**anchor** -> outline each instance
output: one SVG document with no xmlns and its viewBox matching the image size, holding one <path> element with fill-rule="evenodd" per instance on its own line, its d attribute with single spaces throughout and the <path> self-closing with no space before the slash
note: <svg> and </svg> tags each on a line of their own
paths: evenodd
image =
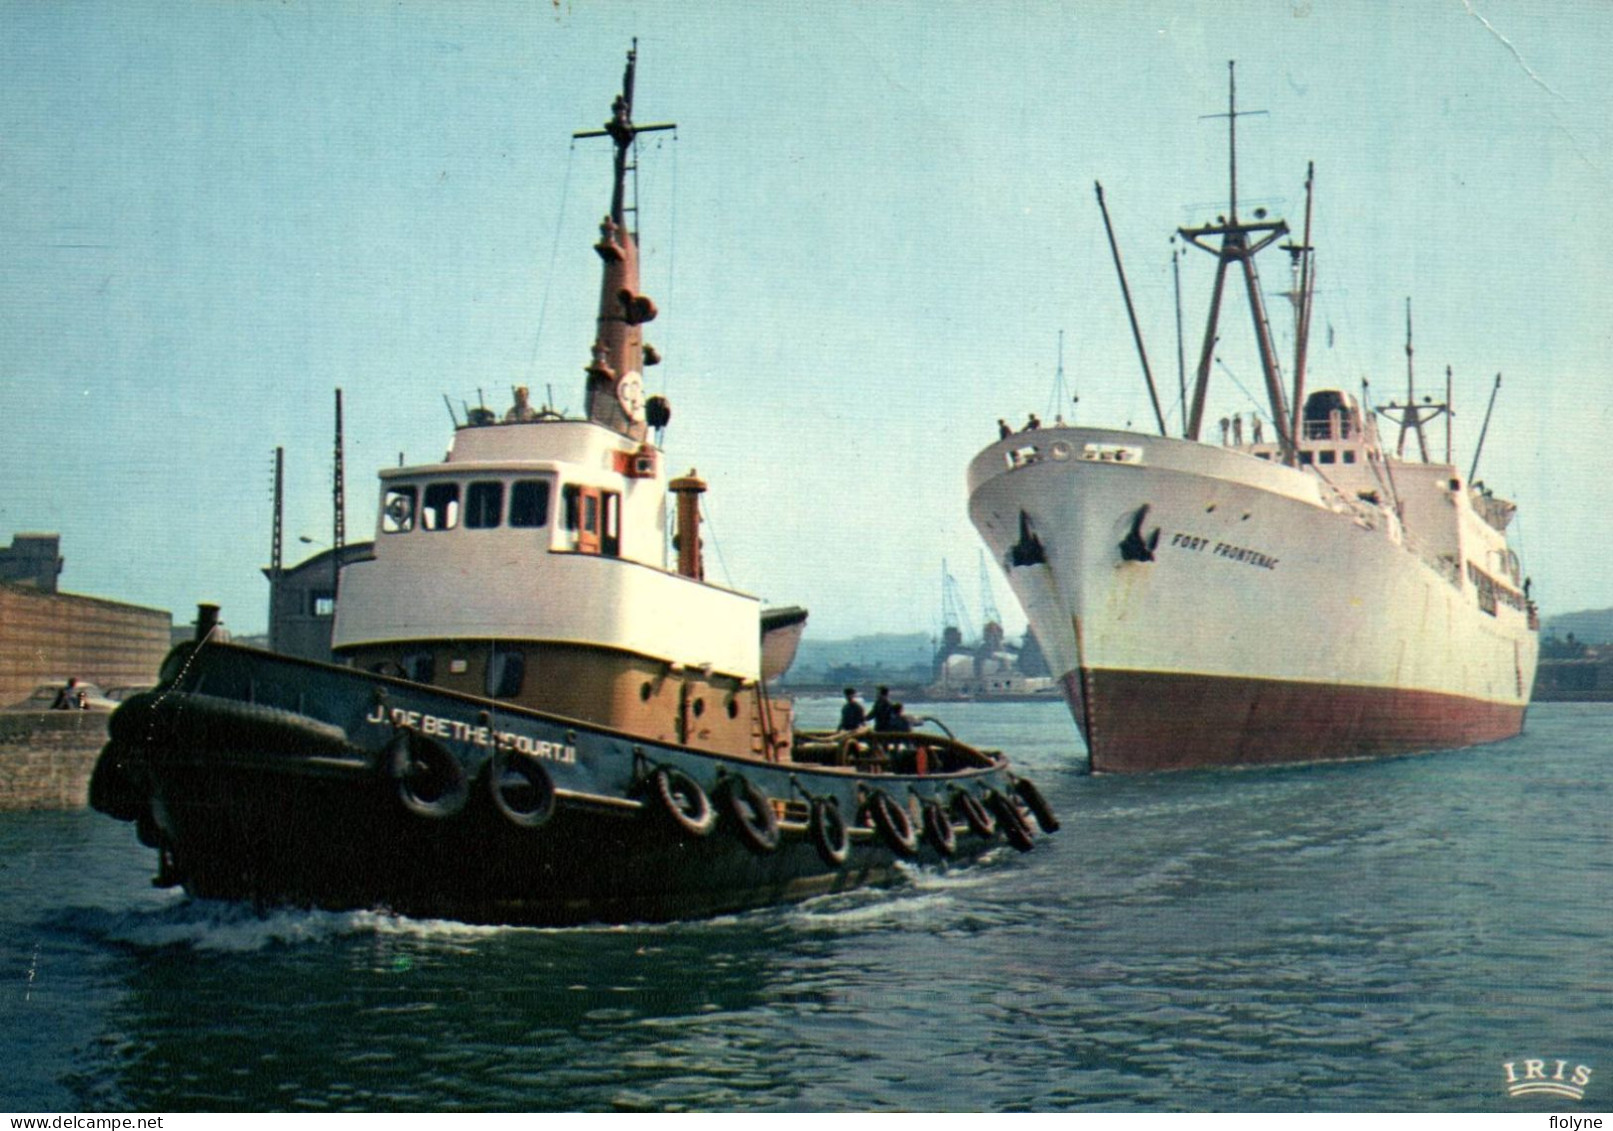
<svg viewBox="0 0 1613 1131">
<path fill-rule="evenodd" d="M 1009 549 L 1008 560 L 1009 568 L 1046 563 L 1045 551 L 1038 537 L 1031 528 L 1031 523 L 1026 511 L 1020 510 L 1020 539 Z"/>
<path fill-rule="evenodd" d="M 1160 536 L 1160 528 L 1156 527 L 1145 540 L 1142 531 L 1142 525 L 1150 510 L 1150 504 L 1143 504 L 1134 514 L 1131 530 L 1119 544 L 1120 555 L 1124 561 L 1151 562 L 1155 560 L 1154 551 L 1157 547 Z"/>
</svg>

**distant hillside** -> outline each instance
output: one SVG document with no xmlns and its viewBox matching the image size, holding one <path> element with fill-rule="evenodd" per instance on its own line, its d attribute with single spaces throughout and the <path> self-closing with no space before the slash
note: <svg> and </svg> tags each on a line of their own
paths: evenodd
<svg viewBox="0 0 1613 1131">
<path fill-rule="evenodd" d="M 886 678 L 894 680 L 914 676 L 924 681 L 928 680 L 935 644 L 925 633 L 879 634 L 836 640 L 812 639 L 809 629 L 799 646 L 794 663 L 783 680 L 786 684 L 806 684 L 832 682 L 842 679 Z"/>
<path fill-rule="evenodd" d="M 1542 619 L 1543 636 L 1555 636 L 1565 639 L 1571 632 L 1577 641 L 1588 644 L 1598 644 L 1613 643 L 1613 608 L 1588 610 L 1560 614 Z"/>
</svg>

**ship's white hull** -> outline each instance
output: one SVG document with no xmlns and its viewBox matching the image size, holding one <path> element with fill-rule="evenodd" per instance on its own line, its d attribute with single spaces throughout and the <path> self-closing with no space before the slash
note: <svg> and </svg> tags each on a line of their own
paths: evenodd
<svg viewBox="0 0 1613 1131">
<path fill-rule="evenodd" d="M 1503 602 L 1489 614 L 1455 554 L 1442 561 L 1410 544 L 1387 513 L 1379 523 L 1328 494 L 1315 475 L 1207 444 L 1095 429 L 1052 429 L 1007 438 L 976 457 L 970 473 L 970 516 L 1006 571 L 1085 737 L 1094 771 L 1126 772 L 1201 766 L 1335 759 L 1454 747 L 1506 738 L 1520 731 L 1534 677 L 1538 641 L 1527 609 Z M 1489 534 L 1471 536 L 1462 554 L 1482 563 Z M 1464 505 L 1452 489 L 1450 506 Z"/>
</svg>

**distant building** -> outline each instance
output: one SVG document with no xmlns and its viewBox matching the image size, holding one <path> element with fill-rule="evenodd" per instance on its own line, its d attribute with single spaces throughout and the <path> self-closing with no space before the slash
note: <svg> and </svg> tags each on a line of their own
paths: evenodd
<svg viewBox="0 0 1613 1131">
<path fill-rule="evenodd" d="M 52 533 L 21 533 L 13 536 L 10 547 L 0 548 L 0 582 L 33 588 L 45 593 L 57 593 L 57 580 L 63 568 L 63 560 L 59 553 L 60 535 Z"/>
<path fill-rule="evenodd" d="M 153 683 L 169 647 L 171 616 L 166 611 L 57 591 L 57 580 L 62 570 L 58 534 L 17 535 L 8 549 L 0 549 L 0 707 L 24 699 L 42 681 L 77 677 L 105 688 Z"/>
<path fill-rule="evenodd" d="M 272 569 L 263 570 L 270 583 L 268 647 L 274 652 L 329 663 L 333 658 L 331 646 L 337 597 L 335 552 L 327 549 L 290 568 L 283 569 L 277 579 Z M 344 544 L 340 552 L 340 565 L 344 567 L 354 562 L 373 558 L 373 542 Z"/>
</svg>

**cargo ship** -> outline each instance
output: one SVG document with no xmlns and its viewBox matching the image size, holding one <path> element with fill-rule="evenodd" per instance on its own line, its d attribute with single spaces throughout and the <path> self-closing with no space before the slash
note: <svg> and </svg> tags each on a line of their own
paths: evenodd
<svg viewBox="0 0 1613 1131">
<path fill-rule="evenodd" d="M 340 909 L 382 907 L 410 915 L 496 923 L 557 924 L 677 919 L 772 904 L 899 878 L 902 864 L 966 861 L 1006 843 L 1023 850 L 1058 821 L 1032 783 L 1014 774 L 1005 757 L 938 733 L 800 732 L 767 681 L 787 666 L 807 615 L 803 609 L 762 610 L 756 598 L 705 579 L 699 501 L 707 486 L 694 471 L 670 477 L 660 439 L 671 413 L 663 398 L 645 395 L 642 370 L 659 359 L 643 335 L 657 308 L 641 290 L 628 182 L 639 134 L 672 127 L 633 122 L 634 51 L 605 127 L 579 133 L 614 145 L 614 181 L 597 245 L 604 271 L 582 419 L 532 407 L 521 388 L 503 417 L 481 406 L 459 419 L 443 462 L 383 469 L 374 549 L 340 569 L 332 664 L 218 642 L 216 608 L 198 615 L 196 638 L 167 657 L 158 686 L 117 709 L 91 787 L 92 805 L 126 822 L 158 853 L 157 882 L 204 897 Z"/>
<path fill-rule="evenodd" d="M 1045 427 L 1004 435 L 972 460 L 967 478 L 971 519 L 1007 573 L 1085 739 L 1093 772 L 1128 772 L 1343 759 L 1458 747 L 1504 739 L 1521 731 L 1535 678 L 1540 624 L 1519 559 L 1505 534 L 1517 508 L 1474 479 L 1478 456 L 1464 475 L 1450 456 L 1449 370 L 1445 404 L 1416 399 L 1408 308 L 1407 401 L 1375 410 L 1346 389 L 1304 389 L 1313 277 L 1308 174 L 1304 236 L 1287 244 L 1298 278 L 1292 386 L 1283 375 L 1256 271 L 1255 255 L 1291 231 L 1260 209 L 1247 221 L 1237 209 L 1235 83 L 1229 83 L 1230 208 L 1212 224 L 1178 230 L 1181 239 L 1217 258 L 1210 313 L 1182 437 L 1169 436 L 1150 375 L 1159 435 L 1102 427 Z M 1222 419 L 1220 444 L 1201 439 L 1225 285 L 1231 272 L 1243 276 L 1268 402 L 1248 436 Z M 1430 457 L 1428 426 L 1443 415 L 1446 425 L 1445 459 Z M 1400 427 L 1392 448 L 1378 418 Z"/>
</svg>

